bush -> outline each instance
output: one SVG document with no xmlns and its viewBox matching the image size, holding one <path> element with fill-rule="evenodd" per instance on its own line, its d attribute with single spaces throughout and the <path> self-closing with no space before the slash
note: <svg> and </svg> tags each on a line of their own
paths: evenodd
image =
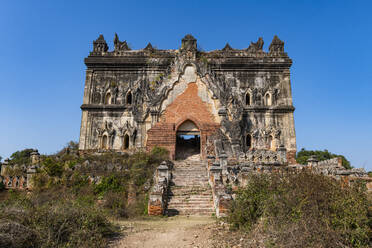
<svg viewBox="0 0 372 248">
<path fill-rule="evenodd" d="M 362 185 L 342 186 L 339 182 L 327 177 L 306 172 L 295 174 L 251 175 L 248 185 L 238 191 L 236 198 L 231 207 L 228 219 L 232 227 L 254 232 L 257 227 L 263 228 L 263 232 L 270 238 L 270 242 L 274 243 L 281 247 L 367 247 L 372 233 L 369 224 L 371 218 L 368 214 L 368 203 L 365 189 Z"/>
<path fill-rule="evenodd" d="M 94 186 L 94 192 L 97 194 L 102 195 L 105 193 L 110 191 L 115 192 L 121 192 L 125 191 L 122 180 L 121 180 L 120 176 L 113 174 L 109 175 L 111 176 L 106 176 L 102 178 L 101 182 Z"/>
<path fill-rule="evenodd" d="M 327 150 L 322 151 L 316 150 L 305 150 L 303 147 L 296 155 L 296 161 L 300 164 L 307 164 L 307 160 L 311 157 L 309 156 L 315 156 L 318 161 L 321 161 L 331 159 L 337 157 L 341 157 L 342 161 L 342 166 L 346 168 L 346 169 L 350 169 L 353 168 L 350 163 L 343 155 L 339 155 L 331 153 Z"/>
<path fill-rule="evenodd" d="M 51 177 L 61 177 L 64 171 L 63 165 L 58 161 L 52 157 L 46 157 L 42 162 L 43 168 L 47 174 Z"/>
<path fill-rule="evenodd" d="M 107 210 L 108 210 L 110 214 L 116 217 L 122 217 L 126 218 L 129 216 L 126 204 L 127 204 L 127 199 L 126 195 L 122 192 L 114 192 L 110 191 L 105 194 L 103 198 L 103 207 Z"/>
<path fill-rule="evenodd" d="M 89 247 L 106 247 L 107 242 L 107 238 L 115 233 L 115 228 L 109 223 L 104 214 L 93 208 L 77 204 L 71 200 L 49 202 L 40 204 L 40 201 L 31 201 L 22 194 L 19 194 L 14 196 L 8 201 L 0 206 L 0 247 L 7 245 L 10 247 Z"/>
</svg>

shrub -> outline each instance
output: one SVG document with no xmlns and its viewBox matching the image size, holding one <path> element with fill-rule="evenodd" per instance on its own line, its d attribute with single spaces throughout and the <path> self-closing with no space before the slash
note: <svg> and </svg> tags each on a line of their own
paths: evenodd
<svg viewBox="0 0 372 248">
<path fill-rule="evenodd" d="M 40 204 L 40 201 L 32 201 L 20 194 L 0 206 L 0 241 L 0 247 L 5 247 L 1 245 L 9 245 L 9 247 L 106 247 L 106 239 L 111 235 L 115 233 L 115 228 L 109 223 L 104 214 L 93 208 L 77 204 L 70 200 L 60 201 L 52 201 Z"/>
<path fill-rule="evenodd" d="M 306 172 L 295 174 L 252 175 L 249 179 L 248 185 L 238 191 L 236 198 L 232 205 L 228 219 L 233 227 L 246 230 L 253 230 L 264 223 L 263 231 L 271 241 L 281 247 L 351 247 L 367 247 L 371 233 L 369 225 L 371 218 L 368 214 L 368 203 L 364 185 L 342 186 L 339 182 L 327 177 Z"/>
<path fill-rule="evenodd" d="M 150 154 L 151 157 L 154 162 L 161 162 L 169 158 L 169 151 L 167 149 L 160 147 L 155 146 L 152 150 Z"/>
<path fill-rule="evenodd" d="M 108 193 L 107 191 L 103 198 L 103 207 L 108 210 L 110 214 L 116 217 L 122 217 L 126 218 L 129 216 L 126 204 L 127 204 L 127 200 L 126 195 L 122 192 L 115 192 L 109 191 Z"/>
<path fill-rule="evenodd" d="M 101 182 L 94 186 L 94 192 L 97 194 L 102 195 L 107 192 L 109 191 L 116 192 L 123 192 L 125 189 L 122 181 L 120 176 L 113 174 L 109 175 L 111 176 L 106 176 L 102 178 Z"/>
<path fill-rule="evenodd" d="M 52 157 L 46 157 L 42 162 L 43 168 L 48 175 L 52 177 L 61 177 L 63 172 L 64 172 L 64 169 L 62 164 Z"/>
</svg>

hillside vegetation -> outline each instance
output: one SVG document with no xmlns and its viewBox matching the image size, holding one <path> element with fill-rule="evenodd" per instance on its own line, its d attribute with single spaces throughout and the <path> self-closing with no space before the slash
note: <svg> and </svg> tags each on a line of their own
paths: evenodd
<svg viewBox="0 0 372 248">
<path fill-rule="evenodd" d="M 155 169 L 164 159 L 168 158 L 168 151 L 157 147 L 150 153 L 139 152 L 132 155 L 111 153 L 100 155 L 90 155 L 78 156 L 76 143 L 71 143 L 65 148 L 56 154 L 48 156 L 41 156 L 41 166 L 33 179 L 34 188 L 31 192 L 9 191 L 6 199 L 0 202 L 0 247 L 106 247 L 108 239 L 119 230 L 108 220 L 119 218 L 124 218 L 147 215 L 147 208 L 148 192 L 152 183 L 152 179 Z M 21 151 L 13 158 L 22 162 L 26 161 L 27 151 Z"/>
<path fill-rule="evenodd" d="M 265 241 L 265 247 L 370 247 L 372 234 L 371 230 L 372 226 L 371 203 L 367 198 L 365 184 L 354 184 L 350 186 L 344 185 L 340 182 L 325 176 L 312 174 L 306 171 L 297 174 L 281 173 L 274 173 L 270 175 L 251 175 L 248 185 L 237 192 L 236 198 L 232 205 L 228 220 L 233 228 L 242 230 L 250 233 L 251 237 L 256 236 Z"/>
</svg>

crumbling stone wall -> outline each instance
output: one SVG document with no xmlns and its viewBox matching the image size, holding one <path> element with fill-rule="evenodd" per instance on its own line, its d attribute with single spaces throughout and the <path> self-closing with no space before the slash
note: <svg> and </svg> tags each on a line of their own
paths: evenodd
<svg viewBox="0 0 372 248">
<path fill-rule="evenodd" d="M 199 127 L 201 138 L 201 154 L 204 159 L 208 155 L 226 154 L 230 158 L 237 158 L 240 153 L 252 149 L 263 149 L 275 151 L 282 144 L 287 150 L 287 158 L 290 163 L 295 163 L 296 143 L 293 115 L 294 110 L 290 82 L 290 69 L 292 61 L 284 51 L 284 43 L 276 35 L 272 41 L 267 52 L 263 50 L 263 42 L 261 38 L 246 49 L 233 49 L 227 44 L 223 49 L 205 52 L 197 50 L 197 40 L 189 34 L 182 39 L 182 48 L 175 50 L 161 50 L 153 48 L 150 42 L 144 49 L 131 50 L 125 41 L 120 41 L 117 35 L 115 35 L 113 51 L 109 51 L 106 42 L 102 35 L 93 42 L 93 50 L 85 60 L 87 67 L 84 93 L 79 149 L 85 151 L 150 149 L 156 145 L 166 147 L 174 158 L 177 128 L 184 121 L 191 120 Z M 248 145 L 247 140 L 252 141 Z"/>
</svg>

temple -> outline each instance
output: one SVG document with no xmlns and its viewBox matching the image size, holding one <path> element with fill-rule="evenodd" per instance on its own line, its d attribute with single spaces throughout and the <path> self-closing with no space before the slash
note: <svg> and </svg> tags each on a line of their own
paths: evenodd
<svg viewBox="0 0 372 248">
<path fill-rule="evenodd" d="M 229 159 L 238 159 L 258 151 L 266 151 L 274 160 L 280 157 L 280 151 L 285 150 L 286 161 L 290 164 L 295 162 L 296 144 L 290 76 L 292 61 L 284 50 L 284 43 L 275 35 L 267 51 L 263 50 L 264 40 L 260 38 L 245 49 L 234 49 L 228 43 L 222 50 L 204 51 L 198 49 L 197 40 L 191 35 L 184 36 L 180 49 L 161 50 L 154 48 L 150 43 L 143 49 L 133 50 L 115 34 L 114 49 L 110 50 L 102 34 L 93 43 L 93 50 L 85 60 L 87 68 L 84 92 L 79 148 L 81 152 L 103 152 L 110 150 L 121 152 L 140 150 L 150 150 L 156 146 L 163 147 L 169 150 L 171 159 L 181 159 L 199 155 L 201 160 L 206 160 L 208 156 L 225 156 Z"/>
</svg>

